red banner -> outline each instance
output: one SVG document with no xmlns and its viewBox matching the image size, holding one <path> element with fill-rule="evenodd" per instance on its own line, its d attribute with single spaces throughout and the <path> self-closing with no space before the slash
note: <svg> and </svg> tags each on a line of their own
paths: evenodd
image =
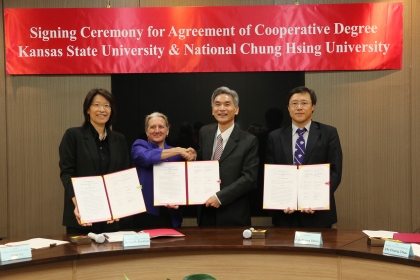
<svg viewBox="0 0 420 280">
<path fill-rule="evenodd" d="M 308 5 L 244 6 L 137 8 L 84 8 L 4 9 L 7 74 L 93 74 L 138 73 L 205 72 L 288 71 L 361 70 L 402 69 L 402 3 L 388 3 Z"/>
</svg>

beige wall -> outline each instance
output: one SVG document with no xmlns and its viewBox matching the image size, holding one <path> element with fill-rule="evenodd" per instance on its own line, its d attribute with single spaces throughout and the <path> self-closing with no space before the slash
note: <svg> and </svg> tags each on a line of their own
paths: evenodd
<svg viewBox="0 0 420 280">
<path fill-rule="evenodd" d="M 340 228 L 353 229 L 379 229 L 401 231 L 411 231 L 420 226 L 419 185 L 420 175 L 418 171 L 420 164 L 416 143 L 420 142 L 420 129 L 418 122 L 420 115 L 420 96 L 418 92 L 420 71 L 419 24 L 420 4 L 415 0 L 404 0 L 404 36 L 403 69 L 398 71 L 363 71 L 311 72 L 306 74 L 306 85 L 316 90 L 319 99 L 314 119 L 337 127 L 340 135 L 344 156 L 343 180 L 336 194 Z M 111 87 L 110 76 L 89 75 L 83 76 L 5 76 L 4 67 L 0 73 L 1 84 L 0 95 L 0 213 L 8 213 L 0 216 L 0 236 L 18 237 L 22 238 L 64 232 L 61 222 L 63 199 L 63 188 L 59 179 L 58 156 L 58 146 L 64 131 L 67 127 L 80 125 L 82 121 L 81 107 L 84 96 L 91 87 Z M 212 5 L 255 5 L 292 4 L 296 1 L 162 1 L 153 0 L 131 1 L 111 0 L 112 7 L 166 6 L 187 5 L 191 6 Z M 3 8 L 76 7 L 105 7 L 108 1 L 88 1 L 84 0 L 58 1 L 3 0 Z M 359 2 L 388 2 L 384 1 L 351 1 L 337 0 L 333 1 L 301 0 L 300 4 L 355 3 Z M 1 57 L 0 63 L 4 66 L 4 57 Z"/>
<path fill-rule="evenodd" d="M 0 119 L 0 236 L 6 236 L 7 234 L 8 215 L 7 214 L 8 207 L 7 174 L 7 163 L 6 130 L 7 130 L 6 123 L 6 119 L 5 84 L 5 77 L 4 56 L 0 56 Z M 0 28 L 0 34 L 1 46 L 4 46 L 3 28 Z M 0 16 L 3 23 L 3 12 Z M 2 9 L 2 2 L 0 2 L 0 6 Z M 4 50 L 4 47 L 1 48 Z"/>
</svg>

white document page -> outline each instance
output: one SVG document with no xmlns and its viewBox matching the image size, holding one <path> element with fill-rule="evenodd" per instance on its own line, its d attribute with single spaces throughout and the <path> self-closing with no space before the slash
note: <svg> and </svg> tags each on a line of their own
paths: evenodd
<svg viewBox="0 0 420 280">
<path fill-rule="evenodd" d="M 31 238 L 33 239 L 25 240 L 26 241 L 13 242 L 7 243 L 5 247 L 12 246 L 17 246 L 24 245 L 28 244 L 29 245 L 31 249 L 36 249 L 47 248 L 68 243 L 70 243 L 68 241 L 56 240 L 52 239 L 38 238 Z"/>
<path fill-rule="evenodd" d="M 136 168 L 132 168 L 125 170 L 105 175 L 104 176 L 105 186 L 107 191 L 113 219 L 125 217 L 146 211 L 144 200 Z"/>
<path fill-rule="evenodd" d="M 364 233 L 370 237 L 382 238 L 386 238 L 393 239 L 394 232 L 395 233 L 399 233 L 397 232 L 390 231 L 378 230 L 363 230 L 363 234 Z"/>
<path fill-rule="evenodd" d="M 154 204 L 155 206 L 171 204 L 174 205 L 186 205 L 186 189 L 185 162 L 164 162 L 166 163 L 155 164 L 153 167 L 154 193 Z"/>
<path fill-rule="evenodd" d="M 295 165 L 279 165 L 265 164 L 264 169 L 264 182 L 263 205 L 263 209 L 297 209 L 297 190 L 298 170 Z"/>
<path fill-rule="evenodd" d="M 206 200 L 220 190 L 219 161 L 187 161 L 188 197 L 188 205 L 197 204 L 204 204 Z"/>
<path fill-rule="evenodd" d="M 330 185 L 330 169 L 329 164 L 319 164 L 315 165 L 300 165 L 298 173 L 298 209 L 309 208 L 313 210 L 328 210 L 330 206 L 329 203 Z"/>
<path fill-rule="evenodd" d="M 124 238 L 124 235 L 128 235 L 137 234 L 137 232 L 133 231 L 119 231 L 117 232 L 111 232 L 103 233 L 103 234 L 108 241 L 109 242 L 122 242 Z"/>
<path fill-rule="evenodd" d="M 102 176 L 89 176 L 87 177 L 79 177 L 71 178 L 79 212 L 81 216 L 82 223 L 90 223 L 111 220 L 111 214 L 105 189 Z"/>
</svg>

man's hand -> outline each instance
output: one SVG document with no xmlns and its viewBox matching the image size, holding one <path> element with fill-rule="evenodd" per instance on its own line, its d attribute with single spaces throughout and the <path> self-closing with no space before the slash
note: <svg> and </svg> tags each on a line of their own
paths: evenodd
<svg viewBox="0 0 420 280">
<path fill-rule="evenodd" d="M 312 214 L 316 212 L 310 208 L 306 208 L 308 209 L 302 209 L 301 212 L 309 214 Z"/>
<path fill-rule="evenodd" d="M 218 200 L 216 196 L 214 195 L 212 196 L 208 199 L 207 200 L 205 203 L 206 207 L 212 207 L 219 208 L 220 204 L 221 205 Z"/>
<path fill-rule="evenodd" d="M 290 214 L 291 214 L 295 212 L 295 209 L 290 209 L 289 207 L 283 211 L 285 212 L 283 213 Z"/>
<path fill-rule="evenodd" d="M 188 161 L 193 161 L 195 160 L 197 156 L 196 151 L 192 148 L 191 147 L 186 149 L 185 148 L 185 152 L 181 154 L 182 157 Z"/>
</svg>

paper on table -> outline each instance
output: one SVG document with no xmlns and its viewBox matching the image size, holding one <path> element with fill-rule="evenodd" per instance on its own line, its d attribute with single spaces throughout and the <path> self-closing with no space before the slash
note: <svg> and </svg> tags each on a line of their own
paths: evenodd
<svg viewBox="0 0 420 280">
<path fill-rule="evenodd" d="M 103 233 L 106 238 L 107 238 L 108 242 L 122 242 L 123 240 L 124 235 L 129 234 L 137 234 L 137 232 L 133 231 L 121 231 L 117 232 Z"/>
<path fill-rule="evenodd" d="M 191 161 L 187 162 L 188 191 L 188 205 L 199 204 L 204 204 L 209 197 L 213 196 L 216 192 L 220 191 L 219 170 L 219 162 L 215 160 L 211 161 Z"/>
<path fill-rule="evenodd" d="M 9 246 L 17 246 L 27 244 L 33 249 L 47 248 L 53 246 L 69 243 L 68 241 L 56 240 L 52 239 L 38 238 L 34 238 L 32 239 L 16 242 L 11 242 L 4 245 Z"/>
<path fill-rule="evenodd" d="M 157 206 L 169 204 L 178 205 L 186 205 L 186 199 L 187 195 L 186 193 L 185 162 L 164 162 L 166 163 L 156 164 L 153 167 L 154 191 L 154 205 Z"/>
<path fill-rule="evenodd" d="M 389 231 L 379 230 L 363 230 L 363 234 L 364 233 L 370 237 L 384 238 L 388 238 L 393 239 L 393 234 L 398 232 Z"/>
</svg>

